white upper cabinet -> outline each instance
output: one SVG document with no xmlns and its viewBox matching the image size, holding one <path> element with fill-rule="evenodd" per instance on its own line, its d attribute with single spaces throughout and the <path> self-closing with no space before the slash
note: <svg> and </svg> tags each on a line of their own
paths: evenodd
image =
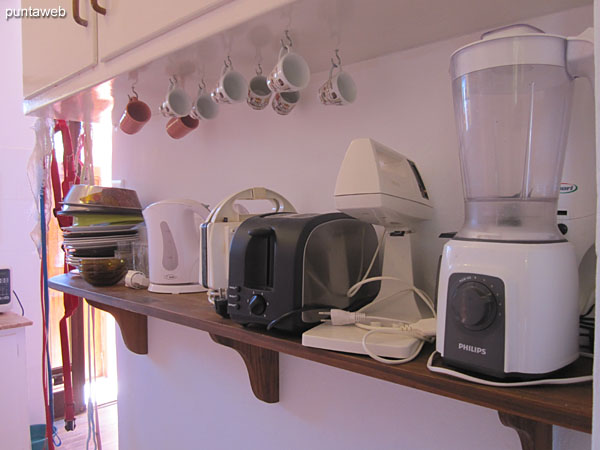
<svg viewBox="0 0 600 450">
<path fill-rule="evenodd" d="M 24 94 L 26 98 L 59 84 L 97 65 L 100 50 L 100 61 L 107 61 L 114 58 L 190 21 L 232 0 L 176 0 L 156 2 L 149 2 L 142 0 L 76 0 L 72 2 L 63 2 L 56 0 L 22 0 L 22 9 L 51 11 L 52 8 L 63 8 L 66 12 L 62 18 L 30 18 L 22 19 L 23 51 L 23 74 Z M 72 9 L 76 5 L 80 6 L 78 14 Z"/>
<path fill-rule="evenodd" d="M 176 0 L 151 2 L 139 0 L 98 0 L 102 7 L 106 8 L 106 14 L 99 17 L 99 48 L 101 61 L 107 61 L 128 51 L 183 24 L 203 15 L 232 0 Z"/>
<path fill-rule="evenodd" d="M 257 61 L 261 59 L 266 70 L 275 63 L 284 31 L 288 28 L 294 41 L 294 49 L 305 57 L 313 73 L 328 70 L 334 49 L 339 48 L 345 65 L 452 37 L 513 23 L 526 22 L 529 18 L 590 4 L 592 0 L 381 0 L 175 0 L 153 2 L 138 0 L 74 0 L 80 2 L 81 16 L 90 21 L 86 28 L 76 24 L 70 7 L 66 19 L 23 19 L 24 111 L 28 114 L 72 120 L 98 121 L 105 112 L 127 97 L 133 83 L 139 81 L 146 91 L 161 97 L 170 76 L 177 76 L 193 90 L 204 76 L 209 84 L 220 74 L 225 56 L 231 56 L 237 70 L 247 75 L 254 73 Z M 23 6 L 58 7 L 58 0 L 23 0 Z"/>
<path fill-rule="evenodd" d="M 63 82 L 94 67 L 98 63 L 97 52 L 97 26 L 96 15 L 92 10 L 89 0 L 79 0 L 79 15 L 83 21 L 87 20 L 87 27 L 74 21 L 73 7 L 77 2 L 54 0 L 22 0 L 22 8 L 28 11 L 50 11 L 54 8 L 66 10 L 64 17 L 31 18 L 21 18 L 22 27 L 23 83 L 24 94 L 26 98 Z"/>
</svg>

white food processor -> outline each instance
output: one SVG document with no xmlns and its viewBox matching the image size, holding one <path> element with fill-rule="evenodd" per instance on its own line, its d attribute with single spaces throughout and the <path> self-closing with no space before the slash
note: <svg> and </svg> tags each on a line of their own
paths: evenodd
<svg viewBox="0 0 600 450">
<path fill-rule="evenodd" d="M 593 30 L 589 29 L 578 37 L 570 38 L 547 34 L 530 25 L 515 25 L 483 34 L 482 39 L 453 52 L 450 66 L 456 123 L 460 144 L 460 157 L 465 203 L 465 221 L 459 232 L 444 246 L 438 288 L 437 350 L 445 363 L 468 371 L 505 379 L 539 378 L 569 364 L 578 358 L 578 269 L 574 246 L 564 238 L 557 226 L 557 204 L 569 124 L 574 78 L 585 76 L 593 83 Z"/>
</svg>

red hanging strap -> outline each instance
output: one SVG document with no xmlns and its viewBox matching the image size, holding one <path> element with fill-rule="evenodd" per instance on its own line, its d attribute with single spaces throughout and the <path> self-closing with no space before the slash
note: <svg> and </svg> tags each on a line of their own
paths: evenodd
<svg viewBox="0 0 600 450">
<path fill-rule="evenodd" d="M 79 297 L 64 293 L 64 308 L 65 312 L 59 323 L 64 384 L 65 414 L 65 430 L 70 431 L 75 430 L 75 408 L 73 396 L 71 363 L 67 320 L 79 306 Z M 55 132 L 61 131 L 62 136 L 64 153 L 63 154 L 63 167 L 64 179 L 61 184 L 55 152 L 53 148 L 51 171 L 55 208 L 58 208 L 72 185 L 78 181 L 75 168 L 76 164 L 74 156 L 70 132 L 65 121 L 58 120 L 55 126 Z M 65 216 L 56 216 L 60 227 L 66 227 L 72 225 L 72 218 Z M 68 273 L 70 269 L 65 262 L 64 267 L 64 273 Z"/>
<path fill-rule="evenodd" d="M 57 219 L 58 223 L 61 228 L 73 225 L 72 224 L 72 217 L 66 216 L 60 216 L 56 214 L 57 209 L 59 209 L 63 198 L 60 191 L 60 177 L 56 155 L 55 149 L 52 150 L 51 173 L 51 179 L 53 191 L 54 201 L 54 215 Z"/>
<path fill-rule="evenodd" d="M 47 332 L 46 325 L 44 322 L 43 331 L 42 360 L 42 383 L 43 389 L 46 420 L 46 428 L 47 450 L 54 450 L 53 433 L 54 432 L 53 428 L 52 415 L 49 402 L 48 383 L 48 377 L 47 352 L 46 354 L 47 346 Z M 40 294 L 41 301 L 42 317 L 45 317 L 44 288 L 43 266 L 41 264 L 40 269 Z"/>
<path fill-rule="evenodd" d="M 65 409 L 65 427 L 66 431 L 70 431 L 74 430 L 76 426 L 75 421 L 75 408 L 73 394 L 71 371 L 70 352 L 68 336 L 67 318 L 72 316 L 72 315 L 79 305 L 79 298 L 69 294 L 64 294 L 64 301 L 65 313 L 59 322 L 59 326 L 61 339 L 61 350 L 63 366 L 64 389 Z"/>
</svg>

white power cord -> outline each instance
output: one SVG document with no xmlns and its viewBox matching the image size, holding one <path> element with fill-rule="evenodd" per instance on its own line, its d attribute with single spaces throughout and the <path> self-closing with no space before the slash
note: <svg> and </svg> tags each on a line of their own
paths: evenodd
<svg viewBox="0 0 600 450">
<path fill-rule="evenodd" d="M 126 274 L 125 279 L 125 286 L 135 289 L 146 289 L 149 285 L 149 280 L 142 271 L 129 270 Z"/>
<path fill-rule="evenodd" d="M 385 229 L 381 238 L 375 251 L 368 267 L 360 281 L 349 288 L 347 292 L 347 297 L 353 297 L 357 293 L 360 288 L 365 282 L 368 276 L 371 271 L 379 253 L 386 239 L 386 235 Z"/>
<path fill-rule="evenodd" d="M 405 363 L 413 360 L 420 352 L 425 342 L 431 342 L 435 339 L 436 325 L 436 312 L 432 301 L 426 293 L 413 285 L 371 303 L 372 304 L 383 302 L 397 295 L 411 290 L 428 308 L 432 312 L 433 318 L 422 319 L 414 323 L 409 323 L 403 320 L 377 316 L 371 316 L 365 313 L 357 312 L 352 312 L 336 309 L 332 309 L 329 313 L 332 325 L 353 325 L 368 331 L 362 338 L 362 346 L 365 353 L 376 361 L 392 365 Z M 392 359 L 379 356 L 370 349 L 367 341 L 370 336 L 377 333 L 394 334 L 415 338 L 421 340 L 414 352 L 406 358 Z M 386 238 L 387 234 L 385 230 L 368 267 L 363 276 L 359 281 L 349 288 L 346 295 L 350 298 L 357 294 L 361 287 L 368 283 L 387 280 L 407 283 L 398 277 L 384 276 L 368 277 Z"/>
<path fill-rule="evenodd" d="M 392 365 L 400 364 L 408 362 L 414 359 L 420 352 L 425 342 L 432 342 L 435 336 L 436 330 L 436 321 L 435 317 L 422 319 L 414 323 L 408 323 L 402 320 L 369 315 L 359 312 L 351 312 L 338 309 L 333 309 L 329 312 L 331 324 L 335 326 L 353 325 L 368 331 L 362 338 L 362 346 L 366 354 L 376 361 Z M 405 358 L 395 359 L 385 358 L 378 355 L 369 348 L 367 341 L 370 336 L 377 333 L 400 335 L 417 339 L 421 341 L 413 353 L 409 356 Z M 383 325 L 387 323 L 390 325 Z"/>
<path fill-rule="evenodd" d="M 373 359 L 379 362 L 391 365 L 403 364 L 411 361 L 418 356 L 423 347 L 426 342 L 432 342 L 435 337 L 436 329 L 436 320 L 434 316 L 433 318 L 422 319 L 412 324 L 406 324 L 400 327 L 379 327 L 371 329 L 363 336 L 362 345 L 365 352 Z M 409 357 L 398 359 L 393 359 L 381 357 L 370 350 L 367 345 L 367 340 L 369 336 L 376 333 L 395 334 L 412 337 L 421 340 L 413 353 Z M 367 329 L 373 327 L 360 324 L 354 324 L 361 328 Z"/>
<path fill-rule="evenodd" d="M 448 368 L 435 366 L 433 364 L 433 359 L 437 351 L 433 351 L 427 362 L 427 368 L 434 373 L 439 373 L 482 385 L 497 387 L 519 387 L 539 385 L 548 385 L 552 384 L 557 385 L 581 383 L 593 380 L 593 375 L 589 375 L 565 378 L 543 379 L 527 381 L 505 382 L 497 382 L 483 379 L 468 375 Z"/>
</svg>

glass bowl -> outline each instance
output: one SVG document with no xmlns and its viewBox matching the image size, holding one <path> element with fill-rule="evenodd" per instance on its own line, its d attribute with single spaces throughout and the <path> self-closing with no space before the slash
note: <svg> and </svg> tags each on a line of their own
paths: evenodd
<svg viewBox="0 0 600 450">
<path fill-rule="evenodd" d="M 120 258 L 95 258 L 91 259 L 81 258 L 79 262 L 79 271 L 84 280 L 94 286 L 110 286 L 119 282 L 125 275 L 127 271 L 127 265 L 125 260 Z"/>
</svg>

